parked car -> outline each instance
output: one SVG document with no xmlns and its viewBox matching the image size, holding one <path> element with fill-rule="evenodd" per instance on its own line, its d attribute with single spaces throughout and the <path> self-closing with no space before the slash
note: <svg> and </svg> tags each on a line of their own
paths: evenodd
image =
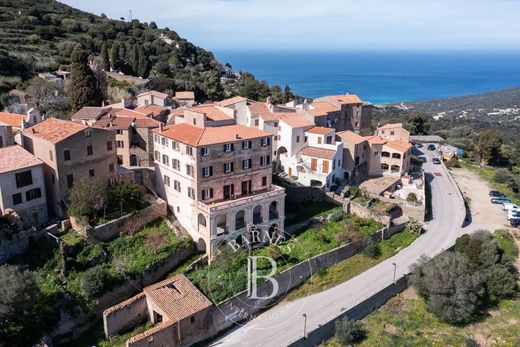
<svg viewBox="0 0 520 347">
<path fill-rule="evenodd" d="M 520 209 L 518 205 L 511 203 L 503 203 L 503 210 L 506 211 L 516 210 Z"/>
<path fill-rule="evenodd" d="M 520 211 L 516 211 L 518 212 L 508 212 L 506 215 L 506 219 L 509 220 L 517 218 L 520 218 Z"/>
<path fill-rule="evenodd" d="M 438 165 L 441 164 L 441 160 L 439 158 L 436 157 L 432 158 L 433 165 L 434 164 Z"/>
<path fill-rule="evenodd" d="M 508 221 L 510 222 L 511 226 L 516 227 L 520 226 L 520 218 L 513 218 Z"/>
<path fill-rule="evenodd" d="M 415 145 L 416 148 L 422 148 L 423 146 L 423 144 L 419 142 L 418 141 Z"/>
<path fill-rule="evenodd" d="M 511 203 L 511 202 L 508 198 L 502 197 L 494 197 L 490 199 L 491 203 L 496 204 L 498 204 Z"/>
<path fill-rule="evenodd" d="M 489 196 L 492 197 L 502 197 L 505 195 L 500 192 L 495 190 L 491 190 L 489 193 Z"/>
<path fill-rule="evenodd" d="M 427 148 L 429 151 L 433 151 L 436 150 L 436 146 L 433 144 L 431 144 L 427 146 Z"/>
</svg>

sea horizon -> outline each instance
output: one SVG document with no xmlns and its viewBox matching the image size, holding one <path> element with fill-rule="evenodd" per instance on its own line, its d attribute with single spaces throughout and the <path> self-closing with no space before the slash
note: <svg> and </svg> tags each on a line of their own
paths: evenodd
<svg viewBox="0 0 520 347">
<path fill-rule="evenodd" d="M 267 81 L 270 85 L 277 84 L 283 87 L 288 84 L 294 93 L 302 97 L 314 98 L 325 95 L 350 93 L 359 95 L 364 101 L 380 104 L 421 101 L 483 93 L 520 87 L 520 50 L 417 50 L 413 51 L 397 49 L 393 50 L 309 50 L 279 49 L 213 49 L 215 56 L 223 63 L 229 62 L 234 69 L 252 73 L 257 79 Z"/>
</svg>

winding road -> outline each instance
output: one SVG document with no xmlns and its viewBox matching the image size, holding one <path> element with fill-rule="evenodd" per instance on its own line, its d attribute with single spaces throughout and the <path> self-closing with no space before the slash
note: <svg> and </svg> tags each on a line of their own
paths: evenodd
<svg viewBox="0 0 520 347">
<path fill-rule="evenodd" d="M 422 255 L 433 256 L 451 247 L 459 236 L 465 233 L 469 233 L 481 228 L 481 226 L 471 225 L 463 228 L 462 223 L 465 217 L 465 208 L 462 196 L 454 181 L 444 165 L 433 165 L 431 159 L 435 154 L 428 151 L 424 151 L 428 161 L 423 166 L 426 175 L 430 180 L 432 192 L 433 219 L 424 225 L 427 231 L 412 244 L 391 258 L 386 260 L 370 269 L 347 281 L 325 291 L 318 293 L 290 302 L 283 302 L 279 304 L 250 321 L 212 342 L 210 346 L 286 346 L 299 339 L 303 336 L 304 314 L 306 315 L 306 324 L 307 332 L 311 331 L 342 314 L 346 310 L 353 307 L 393 283 L 394 279 L 394 262 L 396 266 L 396 278 L 400 278 L 407 274 L 411 265 L 417 262 Z"/>
</svg>

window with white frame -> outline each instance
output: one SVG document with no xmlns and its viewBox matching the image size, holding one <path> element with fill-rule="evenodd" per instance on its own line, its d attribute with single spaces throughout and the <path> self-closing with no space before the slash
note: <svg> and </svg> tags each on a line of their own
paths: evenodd
<svg viewBox="0 0 520 347">
<path fill-rule="evenodd" d="M 233 162 L 227 162 L 229 163 L 224 163 L 224 173 L 229 173 L 233 172 Z"/>
<path fill-rule="evenodd" d="M 193 188 L 189 187 L 187 188 L 188 196 L 189 198 L 194 199 L 195 199 L 195 190 Z"/>
<path fill-rule="evenodd" d="M 169 157 L 166 155 L 162 155 L 162 163 L 165 165 L 169 166 Z"/>
<path fill-rule="evenodd" d="M 179 143 L 176 141 L 172 141 L 172 149 L 177 150 L 179 150 Z"/>
<path fill-rule="evenodd" d="M 242 144 L 242 149 L 250 149 L 252 146 L 252 141 L 243 141 Z"/>
<path fill-rule="evenodd" d="M 209 154 L 209 149 L 208 147 L 205 147 L 201 148 L 201 155 L 204 156 L 208 156 Z"/>
<path fill-rule="evenodd" d="M 229 153 L 227 152 L 232 152 L 234 149 L 234 147 L 232 143 L 228 143 L 224 144 L 223 148 L 224 152 Z"/>
<path fill-rule="evenodd" d="M 264 147 L 268 146 L 270 143 L 270 138 L 262 138 L 261 141 L 261 146 Z"/>
<path fill-rule="evenodd" d="M 160 143 L 160 136 L 156 134 L 154 136 L 154 140 L 156 143 Z"/>
<path fill-rule="evenodd" d="M 202 168 L 202 176 L 204 177 L 208 177 L 212 176 L 213 172 L 213 170 L 212 166 L 206 166 Z"/>
<path fill-rule="evenodd" d="M 160 161 L 160 152 L 158 151 L 154 151 L 154 157 L 156 161 Z"/>
<path fill-rule="evenodd" d="M 166 175 L 163 176 L 163 181 L 166 186 L 170 187 L 170 177 Z"/>
<path fill-rule="evenodd" d="M 191 146 L 186 145 L 186 154 L 187 154 L 191 156 L 193 155 L 193 150 Z"/>
<path fill-rule="evenodd" d="M 179 192 L 181 192 L 181 183 L 179 181 L 175 180 L 174 181 L 174 189 Z"/>
<path fill-rule="evenodd" d="M 175 170 L 180 170 L 180 161 L 177 159 L 172 159 L 172 168 L 177 169 Z"/>
<path fill-rule="evenodd" d="M 270 161 L 270 155 L 265 155 L 267 156 L 261 156 L 260 159 L 260 166 L 264 166 L 269 165 Z"/>
<path fill-rule="evenodd" d="M 194 167 L 192 165 L 188 164 L 186 166 L 186 174 L 193 177 L 194 175 Z"/>
<path fill-rule="evenodd" d="M 244 159 L 242 162 L 242 167 L 244 170 L 249 169 L 252 167 L 252 160 L 250 159 Z"/>
<path fill-rule="evenodd" d="M 206 188 L 201 190 L 201 196 L 202 200 L 205 200 L 213 198 L 213 189 L 211 188 Z"/>
</svg>

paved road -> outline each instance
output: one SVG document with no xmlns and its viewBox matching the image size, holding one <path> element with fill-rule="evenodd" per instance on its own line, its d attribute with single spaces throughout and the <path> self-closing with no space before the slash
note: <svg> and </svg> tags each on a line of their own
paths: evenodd
<svg viewBox="0 0 520 347">
<path fill-rule="evenodd" d="M 391 258 L 381 263 L 346 282 L 325 291 L 287 303 L 281 303 L 212 343 L 211 346 L 285 346 L 297 340 L 303 336 L 303 312 L 307 315 L 307 331 L 311 331 L 338 316 L 343 312 L 376 293 L 392 283 L 394 267 L 392 263 L 397 263 L 396 274 L 399 279 L 409 272 L 409 266 L 417 262 L 421 255 L 433 256 L 452 246 L 457 237 L 464 233 L 476 230 L 477 226 L 471 226 L 464 229 L 460 226 L 465 216 L 465 209 L 462 197 L 454 182 L 445 170 L 444 165 L 435 165 L 431 163 L 432 152 L 424 150 L 428 162 L 423 165 L 425 172 L 433 174 L 431 182 L 432 192 L 433 219 L 426 226 L 427 232 L 419 238 L 411 245 Z"/>
</svg>

